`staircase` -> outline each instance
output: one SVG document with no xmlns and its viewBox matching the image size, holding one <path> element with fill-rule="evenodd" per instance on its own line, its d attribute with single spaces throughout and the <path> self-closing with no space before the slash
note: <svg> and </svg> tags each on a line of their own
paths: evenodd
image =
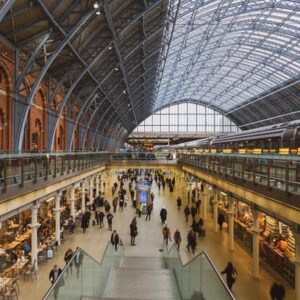
<svg viewBox="0 0 300 300">
<path fill-rule="evenodd" d="M 161 258 L 127 257 L 123 256 L 121 259 L 120 266 L 116 268 L 112 268 L 110 271 L 105 289 L 103 294 L 101 300 L 116 299 L 134 299 L 139 300 L 150 299 L 157 300 L 161 299 L 168 300 L 177 300 L 181 299 L 175 276 L 173 271 L 165 268 L 164 262 Z"/>
</svg>

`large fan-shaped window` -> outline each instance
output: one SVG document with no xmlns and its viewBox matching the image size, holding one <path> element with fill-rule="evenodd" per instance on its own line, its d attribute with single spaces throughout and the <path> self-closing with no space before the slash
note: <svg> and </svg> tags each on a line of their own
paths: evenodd
<svg viewBox="0 0 300 300">
<path fill-rule="evenodd" d="M 189 103 L 179 103 L 165 108 L 152 115 L 142 122 L 133 132 L 221 132 L 219 133 L 228 132 L 234 132 L 238 131 L 238 127 L 229 119 L 223 115 L 205 106 Z"/>
</svg>

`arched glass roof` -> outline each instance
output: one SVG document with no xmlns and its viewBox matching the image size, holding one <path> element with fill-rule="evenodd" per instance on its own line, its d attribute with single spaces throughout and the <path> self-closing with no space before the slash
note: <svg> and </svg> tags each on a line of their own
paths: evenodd
<svg viewBox="0 0 300 300">
<path fill-rule="evenodd" d="M 298 76 L 300 69 L 300 45 L 299 41 L 300 25 L 300 2 L 284 0 L 230 0 L 175 0 L 174 6 L 174 27 L 162 76 L 159 84 L 155 110 L 183 99 L 189 99 L 217 107 L 224 112 L 229 112 L 238 106 L 248 102 Z"/>
</svg>

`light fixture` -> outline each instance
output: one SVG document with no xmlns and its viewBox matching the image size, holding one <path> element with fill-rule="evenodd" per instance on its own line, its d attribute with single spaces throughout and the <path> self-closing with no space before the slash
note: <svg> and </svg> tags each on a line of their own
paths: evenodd
<svg viewBox="0 0 300 300">
<path fill-rule="evenodd" d="M 126 90 L 123 90 L 123 94 L 126 94 Z"/>
<path fill-rule="evenodd" d="M 96 1 L 94 4 L 94 8 L 96 9 L 99 8 L 99 5 Z"/>
<path fill-rule="evenodd" d="M 100 15 L 101 14 L 99 10 L 97 10 L 96 13 L 96 15 Z"/>
<path fill-rule="evenodd" d="M 110 50 L 113 48 L 110 46 L 107 48 Z"/>
<path fill-rule="evenodd" d="M 128 107 L 130 107 L 130 104 L 128 104 Z"/>
<path fill-rule="evenodd" d="M 119 70 L 117 66 L 115 69 L 115 71 L 118 71 Z"/>
</svg>

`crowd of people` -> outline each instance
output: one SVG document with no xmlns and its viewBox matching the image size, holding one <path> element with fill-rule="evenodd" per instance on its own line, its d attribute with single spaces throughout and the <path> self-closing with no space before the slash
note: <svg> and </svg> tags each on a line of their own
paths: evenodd
<svg viewBox="0 0 300 300">
<path fill-rule="evenodd" d="M 111 187 L 111 201 L 106 200 L 103 193 L 99 193 L 93 201 L 91 209 L 87 209 L 82 216 L 81 225 L 84 234 L 91 223 L 92 211 L 94 211 L 93 225 L 101 228 L 105 228 L 105 218 L 107 221 L 107 229 L 112 231 L 110 241 L 113 249 L 117 251 L 122 242 L 118 232 L 113 227 L 114 214 L 119 210 L 121 212 L 128 206 L 131 200 L 131 206 L 136 210 L 136 215 L 129 224 L 130 246 L 136 246 L 136 237 L 139 235 L 137 219 L 141 218 L 142 213 L 146 214 L 145 221 L 150 221 L 153 210 L 155 194 L 152 192 L 150 196 L 151 200 L 147 205 L 145 211 L 141 204 L 136 205 L 135 192 L 134 186 L 137 182 L 137 174 L 128 172 L 118 177 Z M 199 195 L 194 188 L 190 197 L 188 197 L 188 203 L 184 205 L 183 213 L 183 217 L 189 227 L 186 238 L 186 248 L 188 252 L 196 253 L 198 241 L 205 236 L 204 220 L 200 217 L 201 201 Z M 163 206 L 159 211 L 162 227 L 163 244 L 168 248 L 172 238 L 179 252 L 181 249 L 182 237 L 179 228 L 175 229 L 173 236 L 170 228 L 167 223 L 168 213 L 167 209 Z M 171 194 L 174 190 L 175 184 L 175 178 L 166 178 L 159 170 L 144 177 L 144 179 L 156 184 L 159 193 L 168 187 Z M 220 273 L 226 275 L 226 282 L 229 290 L 232 290 L 233 285 L 237 279 L 237 271 L 232 262 L 228 262 L 227 267 Z M 77 250 L 77 257 L 73 258 L 73 262 L 70 262 L 75 252 L 68 248 L 64 258 L 66 265 L 68 265 L 67 274 L 72 272 L 72 264 L 74 263 L 79 274 L 78 267 L 82 261 L 82 254 Z M 280 284 L 274 283 L 270 290 L 271 299 L 284 299 L 285 293 L 284 287 Z M 56 264 L 49 274 L 49 279 L 52 284 L 56 281 L 62 271 Z M 218 223 L 221 231 L 225 219 L 221 212 L 218 217 Z M 183 205 L 180 195 L 176 200 L 177 208 L 180 212 Z M 204 188 L 200 184 L 200 191 Z M 57 294 L 59 286 L 55 292 Z"/>
</svg>

